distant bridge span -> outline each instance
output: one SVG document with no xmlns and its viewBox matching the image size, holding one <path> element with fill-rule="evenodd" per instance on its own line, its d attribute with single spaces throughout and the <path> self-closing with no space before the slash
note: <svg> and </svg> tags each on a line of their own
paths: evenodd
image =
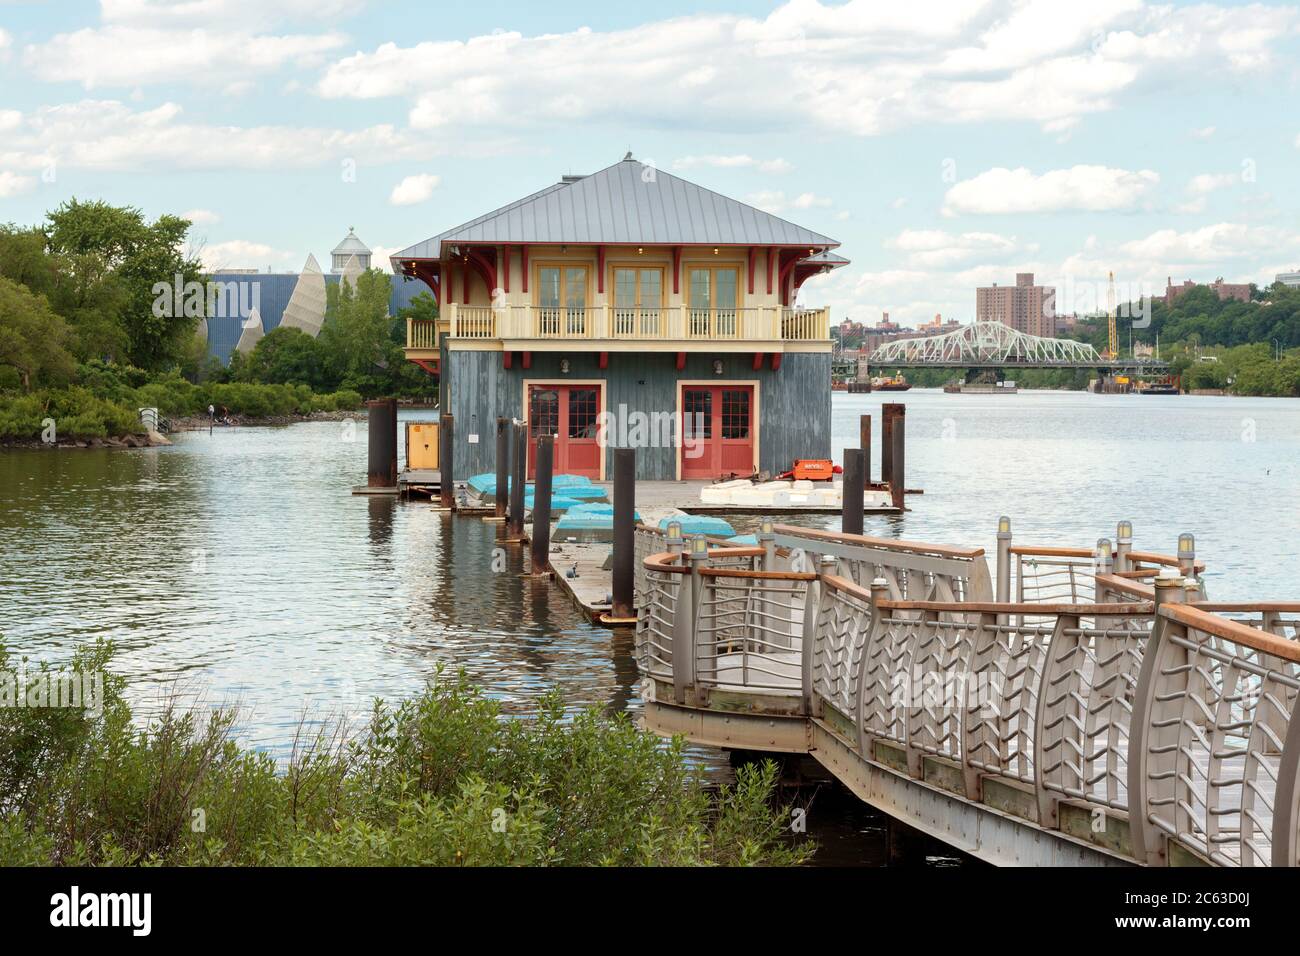
<svg viewBox="0 0 1300 956">
<path fill-rule="evenodd" d="M 1028 335 L 1000 322 L 975 322 L 945 334 L 895 341 L 880 346 L 871 353 L 868 361 L 873 366 L 884 368 L 1076 368 L 1119 370 L 1164 370 L 1168 363 L 1104 357 L 1090 344 L 1069 340 Z"/>
</svg>

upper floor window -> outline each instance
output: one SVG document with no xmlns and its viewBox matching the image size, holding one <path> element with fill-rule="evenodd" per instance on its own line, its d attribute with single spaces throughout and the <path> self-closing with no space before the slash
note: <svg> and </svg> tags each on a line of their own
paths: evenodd
<svg viewBox="0 0 1300 956">
<path fill-rule="evenodd" d="M 688 269 L 688 331 L 690 335 L 704 337 L 734 337 L 737 333 L 737 315 L 739 288 L 739 270 L 733 266 L 692 266 Z"/>
<path fill-rule="evenodd" d="M 663 270 L 659 268 L 614 267 L 613 272 L 614 307 L 613 312 L 614 335 L 657 337 L 660 333 L 661 314 L 663 303 Z"/>
</svg>

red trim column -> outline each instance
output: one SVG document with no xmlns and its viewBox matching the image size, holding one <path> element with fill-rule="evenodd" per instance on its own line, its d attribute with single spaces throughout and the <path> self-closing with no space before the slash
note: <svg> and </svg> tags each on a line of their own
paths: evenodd
<svg viewBox="0 0 1300 956">
<path fill-rule="evenodd" d="M 521 256 L 521 286 L 523 294 L 527 294 L 529 290 L 529 275 L 528 252 L 528 246 L 525 244 L 520 246 Z"/>
<path fill-rule="evenodd" d="M 768 247 L 767 252 L 766 272 L 767 292 L 768 296 L 773 293 L 773 269 L 774 259 L 778 254 L 776 247 Z"/>
<path fill-rule="evenodd" d="M 748 262 L 748 295 L 754 295 L 755 278 L 757 255 L 757 247 L 751 247 L 749 251 Z"/>
<path fill-rule="evenodd" d="M 672 251 L 673 265 L 673 295 L 680 294 L 680 287 L 679 283 L 682 251 L 682 246 L 674 246 Z"/>
<path fill-rule="evenodd" d="M 605 275 L 606 247 L 603 245 L 597 245 L 597 265 L 598 269 L 597 282 L 597 293 L 603 295 L 605 291 Z"/>
<path fill-rule="evenodd" d="M 507 244 L 502 247 L 502 288 L 505 293 L 510 293 L 510 275 L 512 246 Z"/>
</svg>

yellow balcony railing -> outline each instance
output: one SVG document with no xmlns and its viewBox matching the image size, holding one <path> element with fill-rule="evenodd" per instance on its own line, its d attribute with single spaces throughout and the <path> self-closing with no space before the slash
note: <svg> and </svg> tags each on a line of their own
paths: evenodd
<svg viewBox="0 0 1300 956">
<path fill-rule="evenodd" d="M 532 305 L 470 306 L 451 303 L 445 307 L 442 325 L 450 337 L 464 339 L 674 341 L 830 341 L 830 309 L 803 309 L 780 306 L 760 306 L 723 309 L 702 309 L 684 305 L 667 307 L 565 306 L 552 307 Z M 408 320 L 408 348 L 437 348 L 437 322 Z"/>
</svg>

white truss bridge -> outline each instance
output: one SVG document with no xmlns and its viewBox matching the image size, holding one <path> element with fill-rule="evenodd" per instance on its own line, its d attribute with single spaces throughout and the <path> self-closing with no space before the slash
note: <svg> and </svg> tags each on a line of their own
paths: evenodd
<svg viewBox="0 0 1300 956">
<path fill-rule="evenodd" d="M 1162 364 L 1105 358 L 1090 344 L 1069 340 L 1028 335 L 1000 322 L 975 322 L 948 333 L 927 337 L 899 340 L 882 345 L 872 352 L 869 361 L 872 366 L 893 368 L 910 367 L 990 368 L 1009 367 L 1117 368 L 1128 367 L 1156 367 Z"/>
</svg>

